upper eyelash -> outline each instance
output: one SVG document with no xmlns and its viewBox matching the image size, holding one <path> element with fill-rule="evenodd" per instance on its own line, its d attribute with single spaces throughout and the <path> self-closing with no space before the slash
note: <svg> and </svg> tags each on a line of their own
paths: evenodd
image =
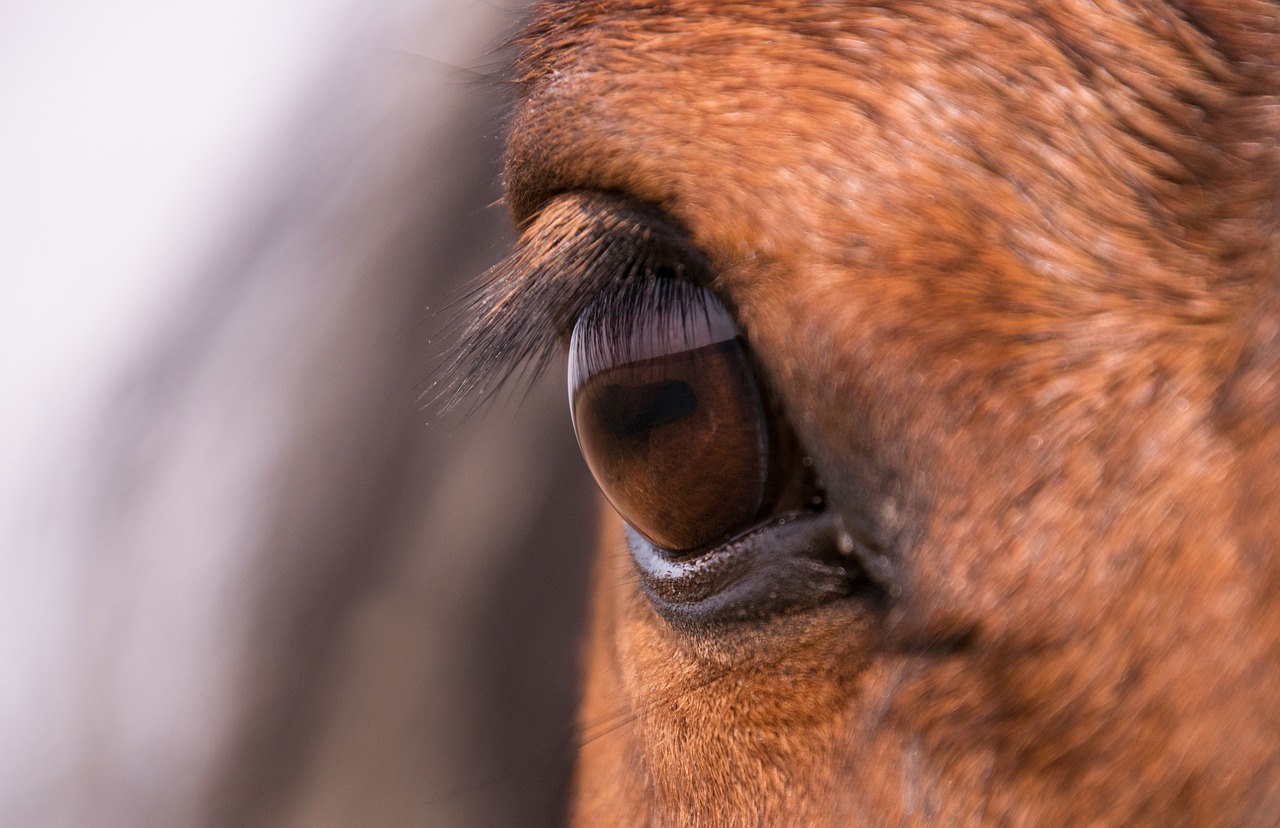
<svg viewBox="0 0 1280 828">
<path fill-rule="evenodd" d="M 740 335 L 732 317 L 705 291 L 673 274 L 659 272 L 606 292 L 579 316 L 573 335 L 577 347 L 569 365 L 569 384 L 571 393 L 587 378 L 605 369 L 662 355 L 690 350 L 717 342 L 732 340 Z"/>
<path fill-rule="evenodd" d="M 519 372 L 523 383 L 532 384 L 566 344 L 578 316 L 602 295 L 636 296 L 632 290 L 617 291 L 619 286 L 640 284 L 673 276 L 701 282 L 710 271 L 705 259 L 681 231 L 654 210 L 614 195 L 599 193 L 571 193 L 552 201 L 529 225 L 512 255 L 486 273 L 480 285 L 460 300 L 461 310 L 452 323 L 462 326 L 458 343 L 444 356 L 440 380 L 430 383 L 422 395 L 448 412 L 471 393 L 484 394 L 501 389 Z"/>
</svg>

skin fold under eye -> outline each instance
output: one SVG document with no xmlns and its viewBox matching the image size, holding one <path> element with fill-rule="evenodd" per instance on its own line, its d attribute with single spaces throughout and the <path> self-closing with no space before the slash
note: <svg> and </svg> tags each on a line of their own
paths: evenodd
<svg viewBox="0 0 1280 828">
<path fill-rule="evenodd" d="M 770 423 L 739 332 L 729 312 L 708 290 L 676 278 L 650 278 L 602 296 L 579 317 L 570 340 L 569 391 L 574 427 L 585 459 L 610 502 L 635 530 L 661 549 L 680 553 L 723 542 L 752 525 L 773 498 Z"/>
</svg>

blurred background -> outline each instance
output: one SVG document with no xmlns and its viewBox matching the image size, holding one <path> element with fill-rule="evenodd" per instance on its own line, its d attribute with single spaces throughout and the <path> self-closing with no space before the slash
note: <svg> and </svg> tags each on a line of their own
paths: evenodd
<svg viewBox="0 0 1280 828">
<path fill-rule="evenodd" d="M 463 289 L 506 252 L 511 233 L 500 199 L 498 152 L 508 102 L 503 40 L 517 30 L 525 10 L 507 0 L 223 0 L 215 4 L 17 0 L 0 6 L 0 499 L 0 826 L 154 826 L 544 825 L 560 823 L 574 741 L 572 712 L 595 498 L 568 425 L 562 375 L 547 376 L 523 398 L 497 398 L 473 414 L 442 414 L 421 395 L 450 340 L 443 321 Z"/>
</svg>

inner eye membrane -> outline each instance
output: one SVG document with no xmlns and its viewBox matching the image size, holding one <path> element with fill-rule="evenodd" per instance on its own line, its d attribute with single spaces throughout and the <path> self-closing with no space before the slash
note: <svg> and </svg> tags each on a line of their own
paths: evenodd
<svg viewBox="0 0 1280 828">
<path fill-rule="evenodd" d="M 709 290 L 677 278 L 649 277 L 605 294 L 580 314 L 571 336 L 569 359 L 569 398 L 574 427 L 584 458 L 608 500 L 635 530 L 661 549 L 682 553 L 726 540 L 753 524 L 764 508 L 769 491 L 770 430 L 766 408 L 746 354 L 745 341 L 728 310 Z"/>
</svg>

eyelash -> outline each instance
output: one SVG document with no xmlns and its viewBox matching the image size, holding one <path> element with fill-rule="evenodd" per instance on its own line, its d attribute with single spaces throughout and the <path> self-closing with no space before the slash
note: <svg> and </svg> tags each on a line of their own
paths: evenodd
<svg viewBox="0 0 1280 828">
<path fill-rule="evenodd" d="M 645 359 L 660 351 L 685 350 L 708 344 L 710 336 L 717 341 L 735 338 L 737 330 L 712 312 L 702 294 L 686 287 L 688 283 L 671 274 L 659 273 L 646 278 L 631 280 L 603 294 L 577 318 L 574 331 L 576 358 L 571 358 L 569 366 L 571 392 L 580 386 L 581 378 L 613 365 Z"/>
<path fill-rule="evenodd" d="M 686 240 L 685 234 L 654 209 L 605 193 L 574 193 L 558 197 L 530 222 L 514 253 L 489 271 L 476 289 L 460 298 L 456 315 L 446 323 L 446 331 L 460 329 L 458 343 L 447 353 L 434 381 L 429 381 L 422 396 L 448 412 L 470 395 L 490 396 L 518 376 L 521 385 L 531 384 L 565 350 L 578 317 L 604 296 L 623 318 L 633 318 L 626 305 L 636 301 L 644 287 L 675 278 L 698 284 L 708 282 L 710 270 L 702 253 Z"/>
</svg>

